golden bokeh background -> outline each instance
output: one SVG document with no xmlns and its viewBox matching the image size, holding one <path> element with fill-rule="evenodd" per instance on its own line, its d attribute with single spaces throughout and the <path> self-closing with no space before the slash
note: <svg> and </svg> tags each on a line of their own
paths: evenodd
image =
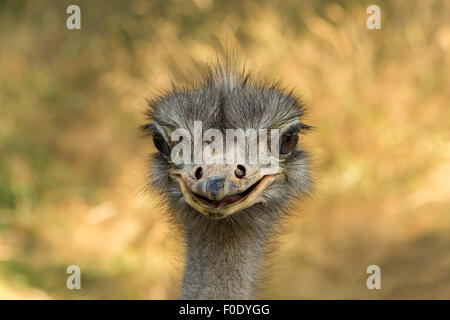
<svg viewBox="0 0 450 320">
<path fill-rule="evenodd" d="M 0 11 L 0 299 L 70 299 L 93 298 L 158 299 L 177 298 L 183 263 L 183 249 L 178 231 L 169 224 L 155 194 L 145 191 L 146 154 L 155 151 L 151 140 L 139 138 L 136 128 L 144 122 L 145 99 L 167 87 L 169 79 L 177 79 L 196 61 L 206 61 L 213 56 L 212 37 L 235 44 L 250 70 L 261 71 L 300 93 L 310 108 L 307 123 L 317 128 L 300 142 L 312 153 L 317 189 L 311 198 L 299 202 L 294 216 L 288 220 L 270 262 L 274 271 L 257 297 L 281 299 L 313 298 L 336 299 L 450 298 L 450 1 L 217 1 L 213 0 L 177 1 L 1 1 Z M 82 290 L 66 289 L 66 267 L 73 264 L 81 266 Z M 366 289 L 366 267 L 373 264 L 381 266 L 382 290 Z M 66 7 L 77 3 L 81 9 L 81 30 L 66 29 Z M 382 30 L 367 30 L 367 5 L 380 5 Z"/>
</svg>

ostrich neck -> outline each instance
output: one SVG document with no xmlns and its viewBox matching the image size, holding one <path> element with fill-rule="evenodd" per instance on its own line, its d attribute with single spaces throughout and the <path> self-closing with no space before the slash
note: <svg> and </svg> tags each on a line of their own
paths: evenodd
<svg viewBox="0 0 450 320">
<path fill-rule="evenodd" d="M 255 229 L 254 223 L 250 229 L 242 224 L 234 224 L 224 220 L 209 221 L 207 226 L 186 229 L 186 243 L 187 247 L 186 264 L 181 299 L 248 299 L 252 297 L 263 252 L 270 226 L 259 226 Z"/>
</svg>

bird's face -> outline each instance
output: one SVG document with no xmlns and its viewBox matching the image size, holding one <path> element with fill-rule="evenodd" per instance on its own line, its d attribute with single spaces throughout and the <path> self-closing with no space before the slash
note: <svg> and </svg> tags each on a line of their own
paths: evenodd
<svg viewBox="0 0 450 320">
<path fill-rule="evenodd" d="M 257 203 L 263 202 L 262 194 L 267 187 L 279 176 L 280 172 L 279 168 L 260 168 L 256 166 L 252 167 L 244 164 L 237 165 L 225 165 L 214 164 L 197 167 L 202 169 L 195 169 L 205 173 L 202 177 L 192 176 L 188 170 L 176 170 L 170 174 L 178 181 L 186 202 L 193 208 L 211 218 L 224 218 L 236 212 L 247 208 Z"/>
<path fill-rule="evenodd" d="M 309 184 L 309 176 L 305 153 L 297 147 L 299 134 L 308 127 L 299 121 L 301 107 L 291 97 L 273 89 L 236 87 L 232 88 L 210 86 L 201 90 L 177 92 L 159 101 L 152 114 L 153 122 L 144 127 L 152 134 L 154 143 L 159 153 L 154 159 L 152 179 L 152 184 L 163 192 L 169 191 L 169 200 L 172 204 L 183 202 L 200 213 L 210 218 L 219 219 L 260 206 L 276 206 L 283 207 L 290 198 L 297 196 L 306 190 Z"/>
</svg>

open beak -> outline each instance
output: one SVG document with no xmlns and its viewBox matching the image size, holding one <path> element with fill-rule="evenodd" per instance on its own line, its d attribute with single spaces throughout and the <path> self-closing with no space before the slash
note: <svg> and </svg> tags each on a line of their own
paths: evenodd
<svg viewBox="0 0 450 320">
<path fill-rule="evenodd" d="M 170 174 L 178 181 L 185 198 L 189 205 L 203 214 L 211 218 L 219 219 L 224 218 L 240 210 L 242 210 L 254 204 L 262 201 L 262 192 L 280 175 L 280 168 L 278 167 L 260 169 L 243 177 L 236 177 L 235 171 L 233 165 L 219 165 L 215 164 L 206 166 L 205 175 L 199 179 L 181 170 Z"/>
</svg>

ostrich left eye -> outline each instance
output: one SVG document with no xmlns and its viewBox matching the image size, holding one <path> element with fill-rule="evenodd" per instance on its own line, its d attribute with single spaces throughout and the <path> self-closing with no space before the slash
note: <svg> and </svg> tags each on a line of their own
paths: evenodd
<svg viewBox="0 0 450 320">
<path fill-rule="evenodd" d="M 297 144 L 298 140 L 298 134 L 299 133 L 296 132 L 292 133 L 286 133 L 282 135 L 280 143 L 280 154 L 286 155 L 287 154 L 293 151 Z"/>
</svg>

